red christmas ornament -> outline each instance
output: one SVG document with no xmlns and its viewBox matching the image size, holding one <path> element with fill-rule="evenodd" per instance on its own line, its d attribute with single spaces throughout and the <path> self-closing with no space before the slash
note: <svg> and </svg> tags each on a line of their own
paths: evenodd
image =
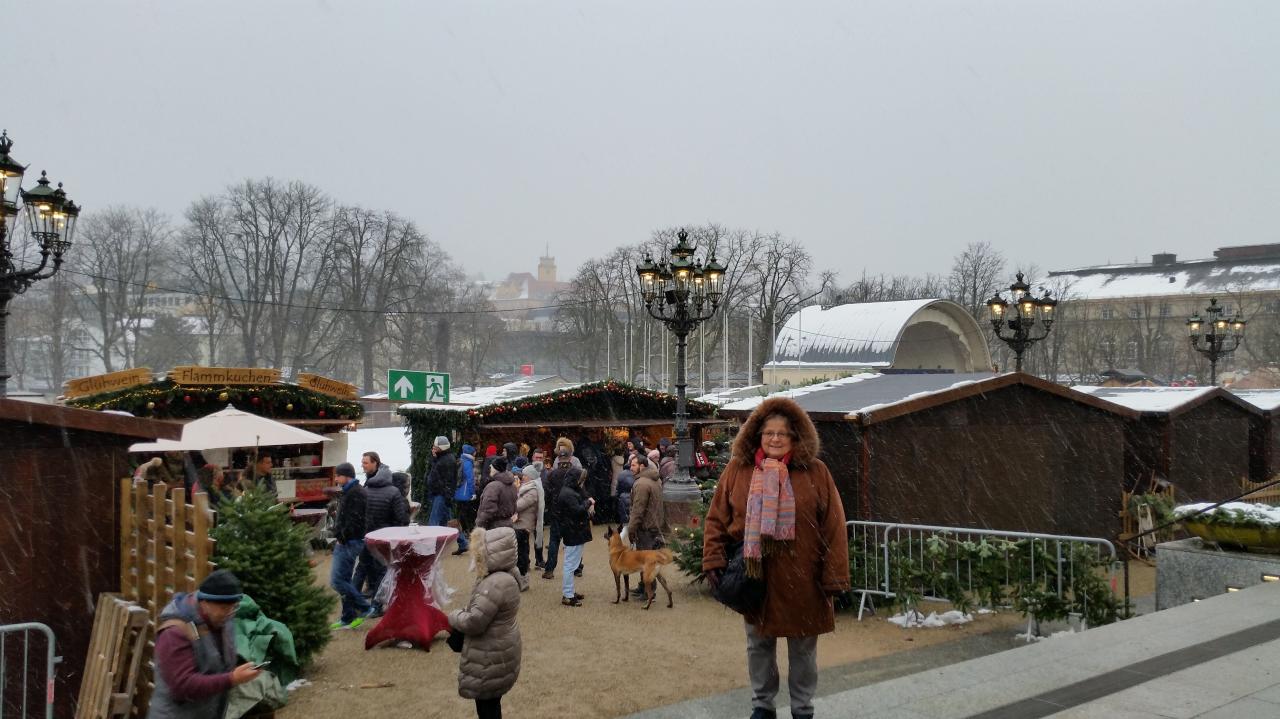
<svg viewBox="0 0 1280 719">
<path fill-rule="evenodd" d="M 188 403 L 192 403 L 193 399 L 191 395 L 185 395 L 184 398 L 184 402 Z"/>
<path fill-rule="evenodd" d="M 251 398 L 251 403 L 255 405 L 259 405 L 261 401 L 259 397 L 255 396 Z"/>
<path fill-rule="evenodd" d="M 320 410 L 317 415 L 321 418 L 324 418 L 326 414 L 324 410 Z"/>
</svg>

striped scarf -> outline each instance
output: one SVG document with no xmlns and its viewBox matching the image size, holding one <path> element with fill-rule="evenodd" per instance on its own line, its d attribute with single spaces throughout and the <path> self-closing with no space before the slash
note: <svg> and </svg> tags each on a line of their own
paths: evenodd
<svg viewBox="0 0 1280 719">
<path fill-rule="evenodd" d="M 780 460 L 769 459 L 764 456 L 763 450 L 757 450 L 747 503 L 747 511 L 744 535 L 743 555 L 746 562 L 748 576 L 759 578 L 763 576 L 762 560 L 764 556 L 777 555 L 795 536 L 795 498 L 787 467 L 789 455 Z"/>
</svg>

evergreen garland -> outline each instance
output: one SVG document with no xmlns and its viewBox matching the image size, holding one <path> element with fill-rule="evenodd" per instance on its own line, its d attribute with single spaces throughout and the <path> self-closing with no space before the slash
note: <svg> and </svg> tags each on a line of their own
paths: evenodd
<svg viewBox="0 0 1280 719">
<path fill-rule="evenodd" d="M 250 385 L 180 385 L 167 378 L 153 383 L 66 400 L 66 405 L 85 409 L 126 411 L 136 416 L 160 419 L 199 418 L 225 408 L 229 403 L 244 411 L 276 419 L 332 419 L 359 420 L 364 410 L 357 401 L 342 399 L 290 384 Z"/>
<path fill-rule="evenodd" d="M 254 598 L 265 616 L 284 623 L 292 632 L 299 664 L 305 666 L 330 640 L 329 617 L 336 604 L 336 597 L 315 583 L 306 550 L 312 530 L 306 525 L 294 523 L 285 508 L 276 505 L 273 498 L 253 487 L 235 501 L 220 503 L 218 523 L 211 533 L 216 541 L 215 561 L 219 568 L 230 570 L 239 578 L 246 593 Z"/>
</svg>

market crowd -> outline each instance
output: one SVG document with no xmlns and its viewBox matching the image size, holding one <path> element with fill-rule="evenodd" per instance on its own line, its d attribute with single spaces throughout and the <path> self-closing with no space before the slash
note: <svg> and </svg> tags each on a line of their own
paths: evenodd
<svg viewBox="0 0 1280 719">
<path fill-rule="evenodd" d="M 624 524 L 636 549 L 655 549 L 665 545 L 662 483 L 676 471 L 675 448 L 665 439 L 650 449 L 636 436 L 611 453 L 559 438 L 551 448 L 489 444 L 480 455 L 470 443 L 455 451 L 448 437 L 435 437 L 423 508 L 428 525 L 455 524 L 460 530 L 457 554 L 471 553 L 476 581 L 466 605 L 449 613 L 449 646 L 460 653 L 458 692 L 473 701 L 480 719 L 501 718 L 501 699 L 518 681 L 522 650 L 517 618 L 521 593 L 530 589 L 532 573 L 550 581 L 560 568 L 561 606 L 573 608 L 584 602 L 573 581 L 583 573 L 582 549 L 592 538 L 592 521 Z M 818 434 L 807 414 L 791 399 L 764 400 L 740 428 L 706 516 L 702 568 L 716 599 L 743 615 L 748 673 L 752 689 L 751 719 L 774 719 L 780 682 L 776 643 L 787 639 L 787 682 L 792 718 L 813 717 L 817 679 L 817 637 L 834 630 L 834 597 L 849 590 L 848 548 L 843 509 L 830 472 L 820 459 Z M 228 689 L 256 677 L 255 665 L 235 665 L 235 651 L 223 627 L 241 597 L 236 579 L 218 571 L 193 595 L 176 595 L 157 636 L 157 697 L 149 717 L 219 717 Z M 364 546 L 365 535 L 380 528 L 409 524 L 408 475 L 391 471 L 374 451 L 362 455 L 363 484 L 350 463 L 336 469 L 341 486 L 333 529 L 334 553 L 330 580 L 343 605 L 333 631 L 355 628 L 382 611 L 385 599 L 378 593 L 387 569 Z M 196 480 L 208 489 L 226 485 L 205 465 Z M 144 467 L 138 481 L 151 481 L 167 460 Z"/>
</svg>

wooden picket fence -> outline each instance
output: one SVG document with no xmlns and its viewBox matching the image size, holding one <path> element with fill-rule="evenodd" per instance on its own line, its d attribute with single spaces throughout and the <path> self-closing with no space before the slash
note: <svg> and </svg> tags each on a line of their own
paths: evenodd
<svg viewBox="0 0 1280 719">
<path fill-rule="evenodd" d="M 1280 505 L 1280 485 L 1275 485 L 1268 488 L 1254 491 L 1245 496 L 1241 501 L 1260 503 L 1268 504 L 1274 506 Z M 1241 479 L 1241 492 L 1249 492 L 1252 488 L 1263 486 L 1266 482 L 1258 483 L 1254 483 L 1246 479 Z M 1280 479 L 1280 475 L 1275 475 L 1272 480 Z"/>
<path fill-rule="evenodd" d="M 117 594 L 103 593 L 98 597 L 91 639 L 77 704 L 76 719 L 107 719 L 125 716 L 130 712 L 140 677 L 146 666 L 143 658 L 146 653 L 149 618 L 146 610 L 134 603 L 125 601 Z"/>
<path fill-rule="evenodd" d="M 188 504 L 185 489 L 178 487 L 171 489 L 164 483 L 157 483 L 151 488 L 125 479 L 121 481 L 120 580 L 122 598 L 145 609 L 149 618 L 146 629 L 146 639 L 133 704 L 136 716 L 145 716 L 154 686 L 151 669 L 155 629 L 160 613 L 177 592 L 194 592 L 200 583 L 213 569 L 214 540 L 210 536 L 212 517 L 206 493 L 196 493 Z"/>
</svg>

